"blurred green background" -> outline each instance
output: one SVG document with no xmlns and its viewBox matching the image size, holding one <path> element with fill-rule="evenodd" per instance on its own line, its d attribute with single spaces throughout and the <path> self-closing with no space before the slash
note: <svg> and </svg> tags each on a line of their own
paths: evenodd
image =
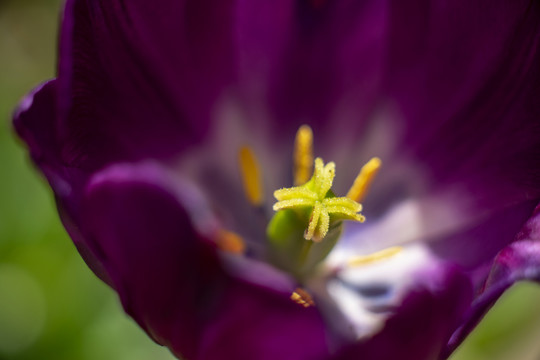
<svg viewBox="0 0 540 360">
<path fill-rule="evenodd" d="M 168 351 L 153 343 L 123 312 L 115 294 L 95 277 L 85 265 L 61 226 L 56 213 L 52 195 L 44 180 L 30 164 L 25 148 L 14 136 L 10 122 L 11 113 L 18 100 L 36 84 L 54 75 L 58 18 L 61 0 L 0 0 L 0 163 L 1 167 L 0 186 L 0 359 L 11 360 L 33 359 L 80 360 L 110 359 L 121 360 L 173 359 Z M 475 332 L 453 356 L 451 360 L 540 360 L 540 288 L 532 284 L 522 284 L 517 286 L 503 298 Z"/>
</svg>

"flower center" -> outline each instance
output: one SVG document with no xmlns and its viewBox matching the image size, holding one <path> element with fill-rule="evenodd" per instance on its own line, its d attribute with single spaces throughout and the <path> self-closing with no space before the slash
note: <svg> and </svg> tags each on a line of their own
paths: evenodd
<svg viewBox="0 0 540 360">
<path fill-rule="evenodd" d="M 365 195 L 369 186 L 382 163 L 377 157 L 372 159 L 362 168 L 346 197 L 337 197 L 332 190 L 335 173 L 335 164 L 331 162 L 325 164 L 321 158 L 316 158 L 313 162 L 313 133 L 309 126 L 305 125 L 300 127 L 296 135 L 293 158 L 294 163 L 293 174 L 295 186 L 276 190 L 273 194 L 277 201 L 272 208 L 276 212 L 268 223 L 266 234 L 268 243 L 268 262 L 292 274 L 300 281 L 310 274 L 314 269 L 329 253 L 337 242 L 342 232 L 344 220 L 364 222 L 364 216 L 360 214 L 362 207 L 359 202 Z M 257 160 L 252 150 L 248 147 L 242 147 L 239 152 L 240 171 L 246 196 L 252 205 L 259 207 L 263 206 L 263 186 Z"/>
<path fill-rule="evenodd" d="M 273 191 L 277 202 L 272 206 L 275 213 L 268 221 L 266 230 L 267 248 L 267 261 L 274 266 L 287 272 L 296 278 L 299 285 L 305 284 L 308 278 L 320 273 L 315 271 L 318 266 L 328 255 L 337 243 L 342 232 L 344 220 L 363 222 L 366 218 L 359 212 L 363 209 L 360 202 L 365 196 L 381 165 L 381 160 L 376 157 L 369 160 L 361 169 L 345 197 L 337 197 L 332 189 L 336 167 L 334 162 L 325 163 L 321 158 L 313 158 L 313 134 L 310 126 L 302 125 L 296 135 L 293 158 L 294 166 L 293 170 L 294 186 Z M 264 213 L 264 189 L 257 159 L 251 148 L 244 145 L 237 154 L 246 197 L 250 203 Z M 402 248 L 397 245 L 369 255 L 352 255 L 342 266 L 326 270 L 334 272 L 366 265 L 393 257 L 402 252 Z M 243 255 L 246 249 L 243 239 L 237 234 L 227 231 L 221 231 L 217 236 L 217 244 L 223 251 Z M 305 307 L 316 305 L 308 292 L 302 288 L 297 288 L 291 295 L 292 300 Z"/>
</svg>

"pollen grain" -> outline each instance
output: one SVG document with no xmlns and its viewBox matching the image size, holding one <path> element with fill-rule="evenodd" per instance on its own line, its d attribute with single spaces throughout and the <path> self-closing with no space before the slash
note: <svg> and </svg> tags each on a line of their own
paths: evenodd
<svg viewBox="0 0 540 360">
<path fill-rule="evenodd" d="M 291 294 L 290 299 L 306 308 L 311 306 L 315 306 L 315 302 L 311 296 L 308 292 L 301 288 L 296 288 L 294 292 Z"/>
</svg>

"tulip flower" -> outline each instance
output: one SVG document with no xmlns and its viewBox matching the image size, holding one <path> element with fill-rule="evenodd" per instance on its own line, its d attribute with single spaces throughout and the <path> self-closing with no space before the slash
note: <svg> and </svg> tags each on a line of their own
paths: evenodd
<svg viewBox="0 0 540 360">
<path fill-rule="evenodd" d="M 540 197 L 540 4 L 530 0 L 446 1 L 275 0 L 270 2 L 215 0 L 67 0 L 61 25 L 57 77 L 39 86 L 22 100 L 14 115 L 15 128 L 54 192 L 62 222 L 89 268 L 117 292 L 125 310 L 154 340 L 180 357 L 193 360 L 442 359 L 447 358 L 506 289 L 519 280 L 540 281 L 540 234 L 538 205 Z"/>
</svg>

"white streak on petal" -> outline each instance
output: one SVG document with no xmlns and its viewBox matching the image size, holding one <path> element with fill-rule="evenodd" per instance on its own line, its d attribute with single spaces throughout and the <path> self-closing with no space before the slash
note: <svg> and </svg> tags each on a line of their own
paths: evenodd
<svg viewBox="0 0 540 360">
<path fill-rule="evenodd" d="M 310 289 L 315 289 L 317 297 L 316 301 L 321 305 L 322 312 L 333 331 L 350 340 L 355 340 L 371 336 L 381 329 L 385 321 L 400 304 L 406 294 L 418 279 L 423 270 L 432 268 L 435 260 L 427 249 L 422 245 L 412 245 L 406 247 L 401 253 L 383 260 L 363 266 L 349 267 L 343 266 L 336 276 L 311 280 Z"/>
</svg>

